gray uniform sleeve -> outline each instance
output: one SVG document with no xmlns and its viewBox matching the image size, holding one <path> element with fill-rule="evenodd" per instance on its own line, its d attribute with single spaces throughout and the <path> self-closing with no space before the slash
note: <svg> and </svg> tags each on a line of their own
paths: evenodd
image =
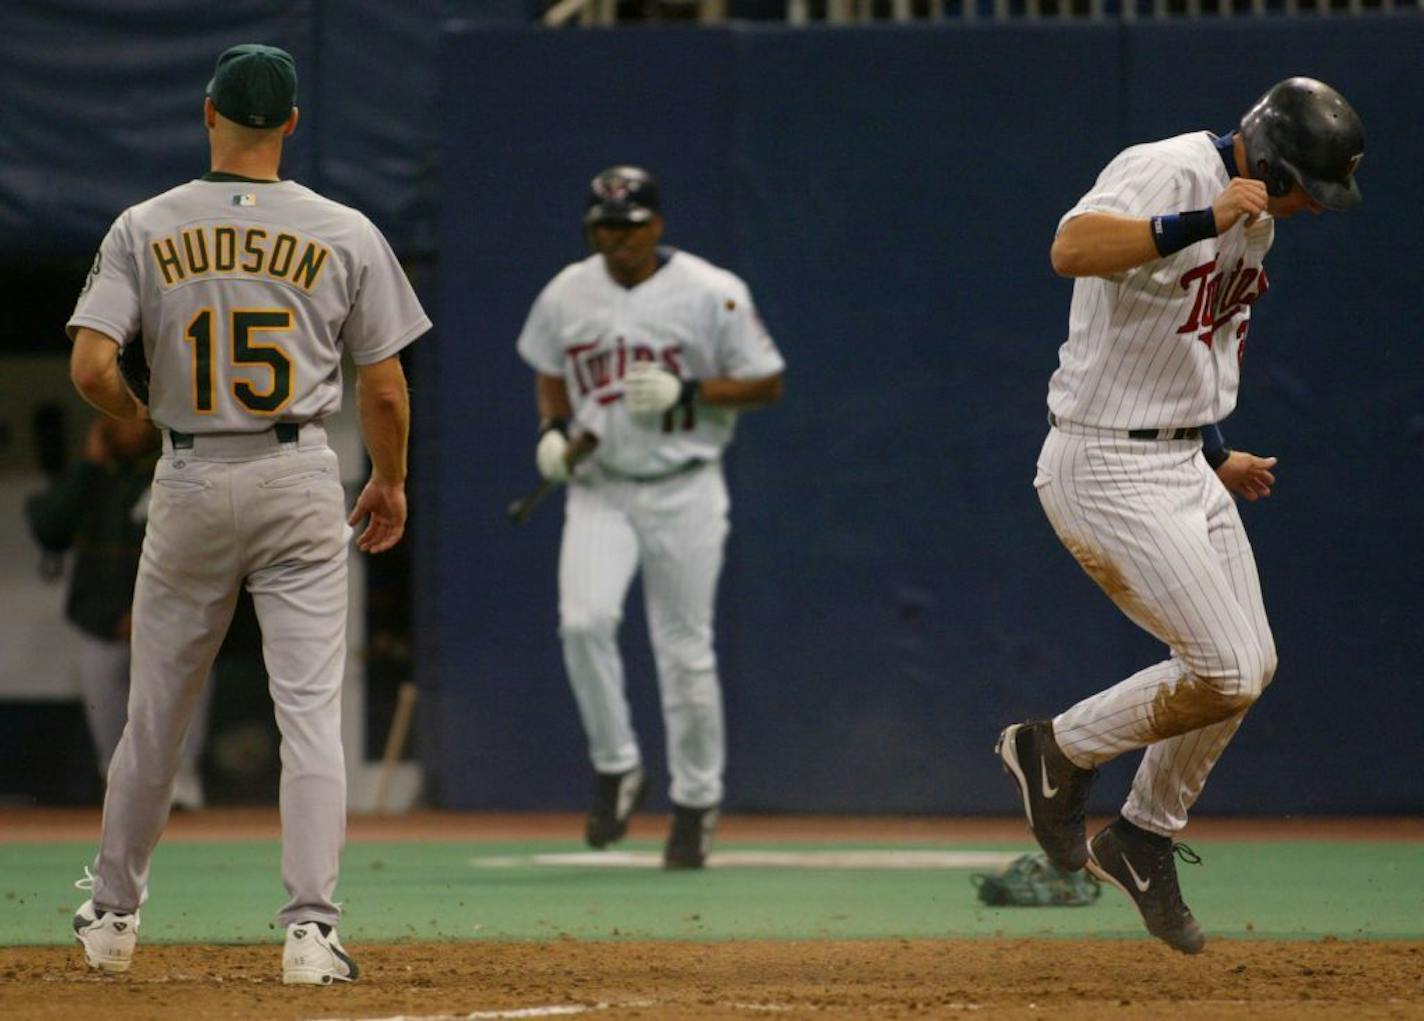
<svg viewBox="0 0 1424 1021">
<path fill-rule="evenodd" d="M 342 340 L 357 365 L 371 364 L 393 356 L 432 326 L 393 251 L 382 234 L 368 219 L 363 224 L 365 235 L 358 253 L 359 262 L 353 304 L 342 330 Z"/>
<path fill-rule="evenodd" d="M 549 376 L 563 376 L 564 369 L 557 322 L 556 303 L 550 293 L 550 287 L 546 287 L 534 302 L 517 342 L 517 352 L 536 371 Z"/>
<path fill-rule="evenodd" d="M 100 247 L 67 326 L 67 333 L 72 341 L 79 327 L 90 328 L 109 336 L 122 346 L 139 333 L 141 320 L 141 303 L 137 268 L 129 237 L 129 214 L 126 210 L 111 226 Z"/>
<path fill-rule="evenodd" d="M 785 362 L 756 310 L 748 288 L 741 280 L 733 277 L 725 295 L 720 297 L 718 307 L 712 311 L 716 321 L 718 356 L 725 376 L 736 379 L 760 379 L 778 374 L 785 370 Z"/>
</svg>

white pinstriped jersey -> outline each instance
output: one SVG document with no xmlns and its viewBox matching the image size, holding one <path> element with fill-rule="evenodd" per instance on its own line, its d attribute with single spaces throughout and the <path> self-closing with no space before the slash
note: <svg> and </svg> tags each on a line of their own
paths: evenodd
<svg viewBox="0 0 1424 1021">
<path fill-rule="evenodd" d="M 1250 228 L 1241 220 L 1221 236 L 1197 242 L 1174 254 L 1108 277 L 1081 277 L 1074 282 L 1068 338 L 1060 348 L 1060 365 L 1050 381 L 1049 408 L 1060 420 L 1113 429 L 1191 427 L 1222 421 L 1235 408 L 1240 369 L 1253 303 L 1268 290 L 1262 261 L 1274 238 L 1273 220 L 1263 214 Z M 1131 147 L 1118 154 L 1101 173 L 1092 189 L 1061 219 L 1059 227 L 1085 212 L 1103 212 L 1132 217 L 1149 217 L 1209 207 L 1230 180 L 1211 133 L 1202 131 Z"/>
<path fill-rule="evenodd" d="M 747 285 L 736 275 L 688 253 L 675 250 L 655 274 L 630 290 L 609 277 L 602 255 L 593 255 L 564 269 L 540 292 L 516 345 L 522 358 L 539 373 L 564 378 L 577 421 L 593 427 L 600 439 L 594 460 L 617 473 L 640 476 L 661 474 L 694 459 L 715 460 L 733 436 L 737 413 L 732 409 L 699 404 L 652 419 L 630 415 L 622 402 L 622 380 L 634 362 L 649 359 L 681 377 L 754 379 L 777 375 L 785 363 L 757 314 Z"/>
<path fill-rule="evenodd" d="M 160 426 L 190 433 L 263 431 L 275 421 L 306 422 L 337 412 L 341 403 L 341 352 L 344 345 L 359 366 L 390 357 L 432 326 L 384 237 L 366 216 L 292 181 L 259 182 L 228 178 L 191 181 L 122 212 L 105 238 L 68 327 L 89 327 L 126 344 L 141 335 L 151 372 L 149 415 Z"/>
</svg>

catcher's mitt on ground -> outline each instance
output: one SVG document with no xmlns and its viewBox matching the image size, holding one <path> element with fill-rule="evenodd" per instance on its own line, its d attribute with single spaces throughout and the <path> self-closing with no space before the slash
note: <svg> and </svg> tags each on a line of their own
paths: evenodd
<svg viewBox="0 0 1424 1021">
<path fill-rule="evenodd" d="M 123 381 L 133 395 L 145 406 L 149 404 L 149 384 L 150 372 L 141 338 L 135 338 L 119 349 L 118 366 Z"/>
<path fill-rule="evenodd" d="M 1022 855 L 997 873 L 976 873 L 970 879 L 978 889 L 979 899 L 992 906 L 1083 906 L 1095 902 L 1101 895 L 1100 883 L 1086 871 L 1066 872 L 1051 864 L 1043 853 Z"/>
</svg>

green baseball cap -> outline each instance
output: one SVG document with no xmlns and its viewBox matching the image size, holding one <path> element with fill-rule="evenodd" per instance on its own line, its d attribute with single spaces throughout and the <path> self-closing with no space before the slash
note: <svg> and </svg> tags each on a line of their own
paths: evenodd
<svg viewBox="0 0 1424 1021">
<path fill-rule="evenodd" d="M 221 115 L 237 123 L 252 128 L 274 128 L 284 124 L 292 112 L 296 99 L 297 77 L 294 59 L 283 49 L 250 42 L 232 47 L 220 54 L 206 92 Z"/>
</svg>

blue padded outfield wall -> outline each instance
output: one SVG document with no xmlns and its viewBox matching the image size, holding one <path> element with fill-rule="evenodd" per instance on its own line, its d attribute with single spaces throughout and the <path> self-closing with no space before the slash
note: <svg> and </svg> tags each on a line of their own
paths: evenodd
<svg viewBox="0 0 1424 1021">
<path fill-rule="evenodd" d="M 427 253 L 434 247 L 437 53 L 444 23 L 455 13 L 466 19 L 523 23 L 543 8 L 538 0 L 250 0 L 220 4 L 189 0 L 70 0 L 43 2 L 0 2 L 0 235 L 0 258 L 89 260 L 116 215 L 124 208 L 202 172 L 208 165 L 201 120 L 203 91 L 218 53 L 235 43 L 259 41 L 285 47 L 298 61 L 301 121 L 284 154 L 283 173 L 370 215 L 404 257 Z"/>
<path fill-rule="evenodd" d="M 524 531 L 504 524 L 504 505 L 535 483 L 533 382 L 512 347 L 531 300 L 558 268 L 582 255 L 579 219 L 587 179 L 608 163 L 641 163 L 660 176 L 670 242 L 732 267 L 747 280 L 789 363 L 785 403 L 744 417 L 729 463 L 734 528 L 717 621 L 731 742 L 727 806 L 733 810 L 1005 813 L 1017 802 L 990 749 L 1003 723 L 1054 712 L 1162 656 L 1161 648 L 1123 619 L 1057 544 L 1030 485 L 1072 284 L 1053 276 L 1046 255 L 1057 220 L 1120 147 L 1185 130 L 1230 128 L 1253 99 L 1283 76 L 1306 72 L 1336 84 L 1360 109 L 1369 133 L 1358 212 L 1282 223 L 1269 263 L 1271 292 L 1255 312 L 1240 409 L 1224 426 L 1231 444 L 1280 458 L 1278 492 L 1266 503 L 1244 506 L 1280 650 L 1281 670 L 1206 788 L 1202 812 L 1390 812 L 1423 810 L 1424 362 L 1420 167 L 1424 167 L 1424 23 L 1418 20 L 1232 21 L 1215 24 L 1048 25 L 798 30 L 453 31 L 444 48 L 438 343 L 421 351 L 416 396 L 421 434 L 418 664 L 445 723 L 440 785 L 452 808 L 584 808 L 591 779 L 557 645 L 555 569 L 562 508 L 552 501 Z M 633 602 L 623 631 L 635 708 L 658 792 L 665 788 L 661 730 L 641 608 Z M 1133 762 L 1106 769 L 1094 809 L 1118 805 Z"/>
</svg>

